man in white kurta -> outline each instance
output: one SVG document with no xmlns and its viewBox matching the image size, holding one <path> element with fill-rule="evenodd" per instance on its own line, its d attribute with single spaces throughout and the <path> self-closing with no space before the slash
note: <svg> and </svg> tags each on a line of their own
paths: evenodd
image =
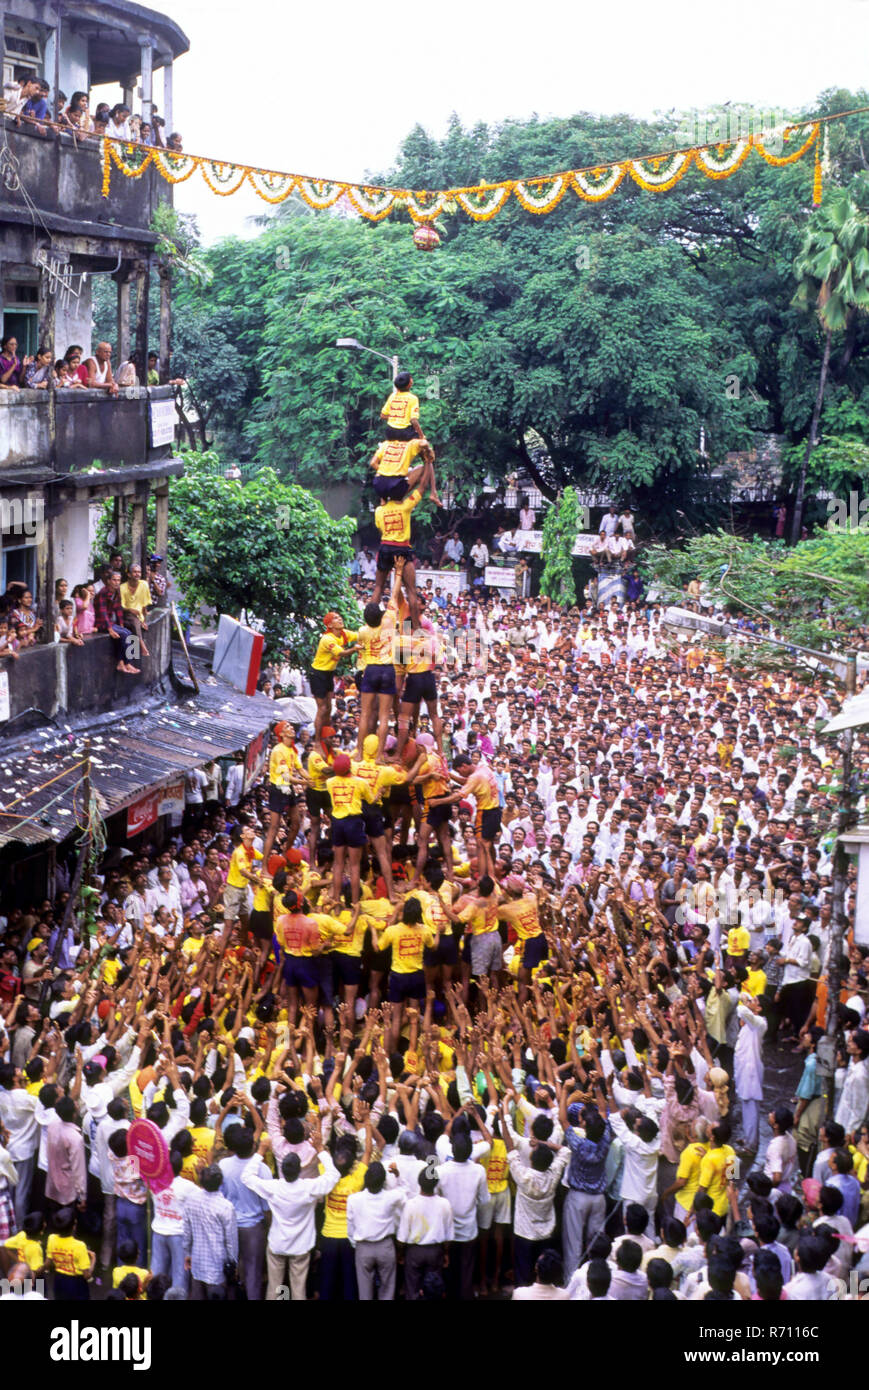
<svg viewBox="0 0 869 1390">
<path fill-rule="evenodd" d="M 739 1030 L 734 1052 L 734 1080 L 736 1094 L 741 1103 L 743 1138 L 745 1152 L 753 1154 L 757 1152 L 759 1141 L 760 1106 L 763 1098 L 764 1069 L 762 1047 L 768 1023 L 762 1016 L 760 1001 L 743 992 L 737 1007 Z"/>
</svg>

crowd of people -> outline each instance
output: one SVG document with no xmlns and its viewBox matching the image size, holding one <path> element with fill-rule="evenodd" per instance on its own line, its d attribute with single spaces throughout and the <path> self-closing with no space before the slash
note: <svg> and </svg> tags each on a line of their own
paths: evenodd
<svg viewBox="0 0 869 1390">
<path fill-rule="evenodd" d="M 59 390 L 87 389 L 101 391 L 116 398 L 120 390 L 140 386 L 161 385 L 157 352 L 150 352 L 144 366 L 134 350 L 114 371 L 112 364 L 112 346 L 104 340 L 96 344 L 91 355 L 87 355 L 80 344 L 70 345 L 62 358 L 53 361 L 51 348 L 41 344 L 34 355 L 19 356 L 17 336 L 9 334 L 0 340 L 0 390 L 15 391 L 27 389 L 46 390 L 51 386 Z M 186 384 L 183 378 L 171 378 L 165 384 L 181 386 Z"/>
<path fill-rule="evenodd" d="M 671 642 L 654 603 L 563 610 L 542 600 L 439 596 L 416 590 L 408 518 L 432 478 L 430 457 L 413 477 L 419 404 L 401 379 L 386 416 L 410 448 L 380 480 L 382 542 L 357 628 L 327 613 L 307 679 L 318 710 L 310 726 L 278 723 L 263 780 L 245 792 L 244 761 L 191 776 L 185 815 L 170 839 L 112 849 L 90 884 L 99 893 L 95 924 L 68 907 L 69 879 L 56 899 L 11 907 L 0 920 L 0 1256 L 9 1279 L 43 1278 L 54 1299 L 419 1299 L 803 1301 L 843 1297 L 869 1267 L 869 1031 L 866 1027 L 867 948 L 833 930 L 831 854 L 837 745 L 818 731 L 841 703 L 825 680 L 736 670 L 712 649 Z M 168 1167 L 164 1187 L 150 1191 L 127 1144 L 131 1123 L 145 1118 L 158 1131 Z M 817 1048 L 833 1009 L 839 1050 L 829 1114 Z M 781 1067 L 796 1067 L 790 1094 L 776 1094 Z M 843 970 L 837 999 L 827 991 L 831 959 Z M 865 774 L 869 742 L 857 735 L 854 764 Z M 854 923 L 853 874 L 844 909 Z"/>
<path fill-rule="evenodd" d="M 141 657 L 149 655 L 145 634 L 150 610 L 165 607 L 168 579 L 162 569 L 163 557 L 155 552 L 150 555 L 143 578 L 141 565 L 135 563 L 125 564 L 120 553 L 114 553 L 95 578 L 75 585 L 70 593 L 69 582 L 64 578 L 55 579 L 54 598 L 46 611 L 42 611 L 31 590 L 22 581 L 10 581 L 0 600 L 0 659 L 18 660 L 21 651 L 47 640 L 80 646 L 96 635 L 110 635 L 115 643 L 118 670 L 125 674 L 141 674 Z"/>
<path fill-rule="evenodd" d="M 11 80 L 4 85 L 2 93 L 2 111 L 6 116 L 45 135 L 49 131 L 65 132 L 85 140 L 107 136 L 129 144 L 168 150 L 172 153 L 183 153 L 183 140 L 178 131 L 166 132 L 164 119 L 152 102 L 150 120 L 133 113 L 125 103 L 98 102 L 91 113 L 88 92 L 75 91 L 70 99 L 60 90 L 52 101 L 50 83 L 29 72 L 17 80 Z"/>
</svg>

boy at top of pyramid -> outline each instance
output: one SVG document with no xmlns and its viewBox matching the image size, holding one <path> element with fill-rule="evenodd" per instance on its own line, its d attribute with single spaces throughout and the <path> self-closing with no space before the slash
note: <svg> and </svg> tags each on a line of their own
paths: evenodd
<svg viewBox="0 0 869 1390">
<path fill-rule="evenodd" d="M 399 371 L 394 378 L 394 388 L 381 411 L 381 418 L 387 422 L 385 431 L 387 440 L 410 440 L 424 437 L 419 421 L 419 398 L 409 390 L 413 383 L 412 375 L 406 371 Z"/>
</svg>

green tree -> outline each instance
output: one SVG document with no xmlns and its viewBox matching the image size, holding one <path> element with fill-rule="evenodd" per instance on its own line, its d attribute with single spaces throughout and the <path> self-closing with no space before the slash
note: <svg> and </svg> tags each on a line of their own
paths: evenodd
<svg viewBox="0 0 869 1390">
<path fill-rule="evenodd" d="M 544 521 L 542 550 L 544 561 L 544 567 L 541 579 L 541 592 L 560 605 L 570 606 L 576 603 L 576 591 L 573 561 L 573 547 L 578 533 L 581 528 L 581 510 L 576 490 L 570 486 L 547 512 Z"/>
<path fill-rule="evenodd" d="M 791 538 L 794 545 L 799 538 L 802 525 L 806 477 L 812 452 L 817 444 L 834 333 L 847 333 L 852 337 L 846 352 L 853 353 L 855 318 L 869 307 L 869 185 L 862 176 L 854 180 L 850 188 L 830 195 L 813 218 L 794 268 L 798 281 L 796 302 L 815 306 L 824 341 L 817 391 L 798 479 Z"/>
<path fill-rule="evenodd" d="M 213 471 L 216 455 L 185 452 L 185 474 L 170 484 L 169 535 L 173 574 L 190 609 L 206 607 L 261 624 L 270 649 L 288 646 L 299 663 L 309 659 L 319 618 L 328 610 L 339 611 L 350 626 L 358 626 L 360 612 L 348 580 L 354 524 L 346 519 L 333 520 L 308 490 L 280 481 L 272 470 L 265 467 L 244 485 Z"/>
<path fill-rule="evenodd" d="M 869 530 L 826 530 L 792 548 L 758 539 L 744 540 L 722 530 L 692 538 L 680 549 L 657 544 L 644 549 L 639 564 L 646 581 L 655 584 L 668 602 L 683 602 L 685 587 L 692 578 L 699 578 L 709 596 L 721 602 L 729 612 L 752 623 L 770 624 L 782 638 L 816 650 L 845 647 L 848 631 L 864 621 L 869 601 Z"/>
</svg>

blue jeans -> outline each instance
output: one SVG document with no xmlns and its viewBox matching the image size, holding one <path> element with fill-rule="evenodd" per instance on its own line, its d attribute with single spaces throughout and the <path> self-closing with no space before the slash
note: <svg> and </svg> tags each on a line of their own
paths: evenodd
<svg viewBox="0 0 869 1390">
<path fill-rule="evenodd" d="M 147 1210 L 145 1204 L 134 1203 L 118 1195 L 116 1202 L 116 1251 L 119 1251 L 123 1241 L 129 1240 L 135 1243 L 137 1248 L 135 1263 L 140 1267 L 145 1265 L 147 1252 Z"/>
<path fill-rule="evenodd" d="M 187 1284 L 187 1274 L 184 1265 L 183 1234 L 167 1236 L 152 1231 L 151 1271 L 153 1275 L 170 1273 L 172 1286 L 186 1290 Z"/>
</svg>

